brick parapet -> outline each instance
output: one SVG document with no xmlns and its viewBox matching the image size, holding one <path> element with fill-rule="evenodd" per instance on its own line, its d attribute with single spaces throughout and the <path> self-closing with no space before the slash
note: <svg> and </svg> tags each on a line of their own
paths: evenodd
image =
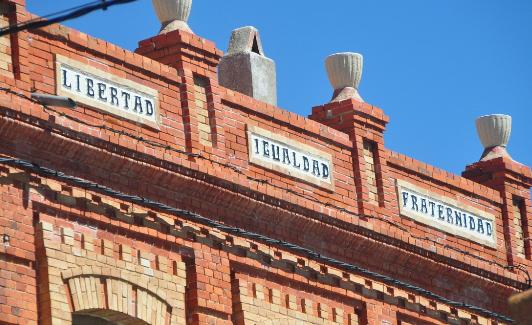
<svg viewBox="0 0 532 325">
<path fill-rule="evenodd" d="M 222 100 L 231 108 L 237 110 L 242 110 L 245 112 L 250 112 L 254 115 L 260 116 L 266 119 L 275 121 L 279 125 L 288 126 L 292 129 L 305 132 L 314 137 L 318 137 L 336 146 L 350 148 L 352 147 L 352 142 L 349 138 L 349 135 L 326 125 L 315 121 L 311 118 L 306 118 L 300 115 L 260 101 L 246 95 L 221 87 Z"/>
<path fill-rule="evenodd" d="M 191 70 L 193 72 L 210 77 L 217 78 L 216 73 L 217 67 L 220 60 L 224 53 L 215 47 L 214 43 L 201 37 L 185 31 L 177 30 L 168 33 L 159 35 L 139 42 L 139 47 L 134 51 L 144 56 L 152 58 L 166 65 L 175 67 L 181 69 Z"/>
</svg>

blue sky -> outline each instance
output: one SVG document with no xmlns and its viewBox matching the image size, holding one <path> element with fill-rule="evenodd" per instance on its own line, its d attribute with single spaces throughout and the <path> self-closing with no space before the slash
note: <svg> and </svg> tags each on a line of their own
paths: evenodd
<svg viewBox="0 0 532 325">
<path fill-rule="evenodd" d="M 364 54 L 365 64 L 360 93 L 368 103 L 381 107 L 391 119 L 384 142 L 388 148 L 455 173 L 461 173 L 467 165 L 478 160 L 482 150 L 474 125 L 477 116 L 494 113 L 510 114 L 513 118 L 513 132 L 508 150 L 516 161 L 532 166 L 532 7 L 532 0 L 338 0 L 323 1 L 309 0 L 270 1 L 240 0 L 219 1 L 195 0 L 189 24 L 196 34 L 214 41 L 221 50 L 226 50 L 231 30 L 251 24 L 259 29 L 266 54 L 277 62 L 279 106 L 305 116 L 310 115 L 311 108 L 329 101 L 332 93 L 324 68 L 324 60 L 330 53 L 349 51 Z M 149 0 L 140 0 L 136 3 L 119 6 L 65 24 L 128 49 L 134 49 L 139 41 L 157 34 L 159 25 Z M 35 14 L 43 15 L 85 3 L 90 0 L 27 0 L 28 9 Z"/>
</svg>

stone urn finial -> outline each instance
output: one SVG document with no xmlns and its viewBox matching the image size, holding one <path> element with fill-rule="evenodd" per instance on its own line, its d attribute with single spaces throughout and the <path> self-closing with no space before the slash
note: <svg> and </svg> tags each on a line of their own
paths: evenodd
<svg viewBox="0 0 532 325">
<path fill-rule="evenodd" d="M 183 30 L 192 33 L 192 31 L 188 25 L 188 20 L 190 15 L 192 4 L 192 0 L 152 0 L 153 5 L 157 14 L 158 18 L 162 25 L 160 34 L 164 34 L 176 30 Z"/>
<path fill-rule="evenodd" d="M 344 53 L 337 53 L 327 57 L 325 64 L 329 79 L 334 91 L 332 102 L 335 102 L 351 98 L 363 102 L 363 100 L 357 91 L 361 80 L 363 68 L 363 55 L 356 53 L 346 52 Z"/>
<path fill-rule="evenodd" d="M 485 149 L 481 157 L 481 161 L 487 161 L 495 158 L 504 157 L 511 158 L 506 149 L 510 138 L 512 126 L 512 119 L 510 115 L 496 114 L 481 116 L 476 121 L 476 126 L 481 142 Z"/>
</svg>

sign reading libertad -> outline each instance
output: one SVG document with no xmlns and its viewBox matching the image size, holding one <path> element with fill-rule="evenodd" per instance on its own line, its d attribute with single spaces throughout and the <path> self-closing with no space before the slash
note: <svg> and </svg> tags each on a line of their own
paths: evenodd
<svg viewBox="0 0 532 325">
<path fill-rule="evenodd" d="M 434 193 L 397 179 L 397 185 L 399 198 L 400 210 L 401 215 L 411 218 L 419 222 L 451 234 L 491 247 L 496 247 L 497 241 L 495 220 L 494 216 L 475 208 L 465 205 L 454 200 Z"/>
<path fill-rule="evenodd" d="M 332 159 L 330 155 L 314 148 L 281 136 L 269 131 L 252 126 L 248 126 L 248 136 L 249 158 L 251 163 L 295 177 L 324 188 L 333 189 L 333 172 Z"/>
<path fill-rule="evenodd" d="M 111 114 L 156 128 L 158 128 L 159 115 L 158 100 L 158 92 L 141 84 L 122 78 L 116 76 L 77 61 L 64 57 L 60 55 L 56 55 L 56 72 L 57 94 L 60 95 L 70 97 L 78 102 L 98 109 Z"/>
</svg>

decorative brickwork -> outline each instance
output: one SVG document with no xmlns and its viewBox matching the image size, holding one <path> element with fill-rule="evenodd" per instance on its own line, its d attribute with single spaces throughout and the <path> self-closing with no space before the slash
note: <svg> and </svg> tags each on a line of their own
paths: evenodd
<svg viewBox="0 0 532 325">
<path fill-rule="evenodd" d="M 520 258 L 525 258 L 525 239 L 526 237 L 524 232 L 526 223 L 523 217 L 523 203 L 521 199 L 514 197 L 512 201 L 512 211 L 514 218 L 513 217 L 514 222 L 513 226 L 514 226 L 516 242 L 516 253 Z"/>
<path fill-rule="evenodd" d="M 378 205 L 379 199 L 379 191 L 378 191 L 376 167 L 377 166 L 375 156 L 375 144 L 367 140 L 364 140 L 363 144 L 364 154 L 364 160 L 366 168 L 366 178 L 368 190 L 368 198 L 369 202 Z"/>
<path fill-rule="evenodd" d="M 13 72 L 13 64 L 11 55 L 12 55 L 11 39 L 10 36 L 4 36 L 0 38 L 0 73 L 8 77 L 12 78 L 14 77 Z M 9 25 L 9 17 L 5 15 L 0 15 L 0 28 L 4 28 Z"/>
<path fill-rule="evenodd" d="M 352 307 L 337 306 L 339 305 L 334 303 L 334 307 L 330 306 L 322 298 L 316 297 L 312 300 L 311 296 L 302 292 L 298 293 L 281 288 L 269 288 L 259 283 L 252 283 L 253 279 L 246 280 L 237 278 L 233 284 L 233 294 L 238 296 L 233 298 L 236 304 L 234 318 L 235 324 L 281 324 L 285 325 L 294 324 L 336 324 L 359 325 L 359 318 L 357 314 L 353 312 Z M 345 313 L 344 307 L 351 311 L 351 313 Z"/>
<path fill-rule="evenodd" d="M 185 324 L 185 308 L 184 303 L 186 279 L 185 263 L 175 261 L 171 270 L 167 258 L 136 250 L 139 259 L 132 258 L 131 254 L 132 248 L 126 245 L 118 245 L 108 240 L 97 241 L 94 237 L 86 234 L 95 232 L 89 228 L 78 227 L 83 233 L 66 227 L 56 228 L 51 223 L 41 222 L 39 228 L 42 232 L 44 256 L 40 256 L 40 265 L 42 273 L 47 275 L 48 288 L 40 287 L 41 294 L 49 295 L 51 319 L 42 318 L 42 324 L 55 324 L 61 320 L 65 324 L 70 324 L 73 313 L 87 313 L 102 317 L 110 312 L 118 312 L 152 324 Z"/>
<path fill-rule="evenodd" d="M 207 146 L 212 146 L 212 140 L 211 123 L 209 115 L 208 107 L 207 94 L 207 81 L 203 78 L 199 77 L 195 77 L 194 80 L 195 108 L 198 124 L 198 131 L 200 144 Z"/>
</svg>

